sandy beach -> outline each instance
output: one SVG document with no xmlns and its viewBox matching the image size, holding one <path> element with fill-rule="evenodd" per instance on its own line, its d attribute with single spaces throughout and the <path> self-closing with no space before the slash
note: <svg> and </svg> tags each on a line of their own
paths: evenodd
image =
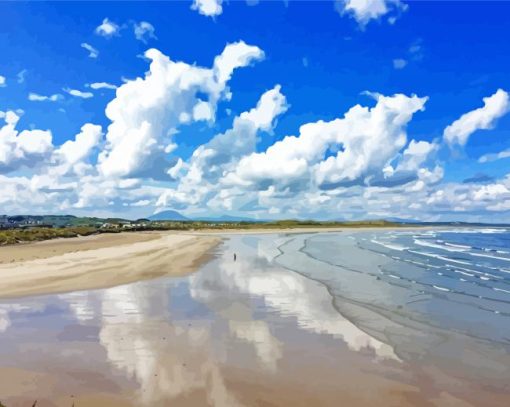
<svg viewBox="0 0 510 407">
<path fill-rule="evenodd" d="M 236 231 L 238 230 L 132 233 L 50 241 L 1 248 L 0 287 L 0 401 L 7 407 L 33 405 L 44 407 L 97 406 L 261 406 L 337 406 L 339 400 L 350 406 L 508 406 L 509 329 L 506 320 L 510 314 L 506 276 L 493 269 L 509 257 L 478 249 L 481 238 L 486 247 L 501 247 L 508 235 L 495 230 L 475 231 L 454 229 L 404 228 L 339 228 L 304 228 L 298 229 Z"/>
<path fill-rule="evenodd" d="M 132 233 L 107 234 L 84 237 L 50 240 L 41 242 L 0 247 L 0 297 L 16 297 L 29 295 L 44 294 L 108 287 L 166 275 L 183 275 L 190 272 L 207 257 L 207 252 L 220 241 L 220 237 L 204 236 L 197 236 L 181 233 L 143 232 Z"/>
</svg>

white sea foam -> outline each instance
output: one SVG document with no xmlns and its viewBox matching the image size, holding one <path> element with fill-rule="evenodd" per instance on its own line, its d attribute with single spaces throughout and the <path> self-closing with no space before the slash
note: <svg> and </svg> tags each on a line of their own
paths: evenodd
<svg viewBox="0 0 510 407">
<path fill-rule="evenodd" d="M 466 234 L 475 234 L 479 233 L 486 234 L 493 234 L 504 233 L 508 232 L 508 230 L 501 228 L 474 228 L 476 229 L 470 228 L 460 228 L 456 229 L 444 229 L 438 230 L 435 232 L 439 233 L 443 233 Z"/>
<path fill-rule="evenodd" d="M 416 239 L 414 239 L 414 243 L 420 246 L 435 248 L 442 250 L 453 252 L 465 252 L 466 250 L 465 248 L 455 247 L 447 247 L 444 245 L 440 244 L 436 244 L 432 242 Z"/>
<path fill-rule="evenodd" d="M 483 275 L 491 277 L 495 279 L 501 279 L 502 277 L 489 273 L 479 271 L 461 267 L 460 266 L 456 266 L 456 270 L 453 271 L 458 272 L 464 274 L 466 274 L 459 270 L 465 270 L 463 271 L 468 272 L 467 275 L 474 276 L 472 273 L 479 275 Z"/>
<path fill-rule="evenodd" d="M 410 250 L 409 251 L 409 252 L 417 254 L 442 260 L 448 262 L 458 263 L 460 264 L 471 265 L 471 263 L 469 262 L 453 259 L 439 255 L 433 253 L 425 252 L 421 252 Z"/>
<path fill-rule="evenodd" d="M 388 248 L 392 250 L 396 250 L 401 251 L 409 249 L 408 247 L 402 246 L 396 244 L 385 242 L 380 241 L 378 240 L 372 239 L 371 242 L 382 246 Z"/>
<path fill-rule="evenodd" d="M 510 262 L 510 258 L 502 257 L 485 254 L 469 252 L 467 253 L 472 256 L 488 258 L 495 259 L 499 260 L 504 261 Z"/>
<path fill-rule="evenodd" d="M 434 288 L 438 290 L 443 291 L 450 292 L 450 289 L 444 287 L 433 285 Z"/>
<path fill-rule="evenodd" d="M 464 271 L 458 270 L 457 269 L 453 271 L 456 273 L 460 273 L 460 274 L 472 277 L 474 277 L 474 274 L 469 273 Z"/>
<path fill-rule="evenodd" d="M 448 246 L 455 247 L 463 249 L 472 249 L 472 247 L 467 245 L 456 244 L 445 242 L 443 243 Z"/>
<path fill-rule="evenodd" d="M 508 290 L 502 289 L 495 287 L 493 287 L 493 290 L 502 292 L 509 293 L 510 295 L 510 291 Z"/>
</svg>

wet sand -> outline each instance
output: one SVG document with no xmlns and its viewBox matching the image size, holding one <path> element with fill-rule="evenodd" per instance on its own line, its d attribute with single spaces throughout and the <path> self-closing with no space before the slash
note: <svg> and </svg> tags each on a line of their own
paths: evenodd
<svg viewBox="0 0 510 407">
<path fill-rule="evenodd" d="M 0 297 L 15 297 L 40 294 L 57 293 L 114 286 L 165 275 L 183 275 L 192 271 L 207 258 L 208 251 L 221 241 L 218 237 L 204 236 L 194 236 L 188 234 L 151 232 L 149 233 L 123 233 L 54 240 L 14 246 L 7 246 L 0 248 Z"/>
</svg>

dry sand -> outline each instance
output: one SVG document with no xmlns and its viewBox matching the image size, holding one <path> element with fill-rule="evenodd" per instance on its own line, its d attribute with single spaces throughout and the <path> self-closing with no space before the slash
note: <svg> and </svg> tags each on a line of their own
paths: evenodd
<svg viewBox="0 0 510 407">
<path fill-rule="evenodd" d="M 126 233 L 110 233 L 71 238 L 60 238 L 36 242 L 14 244 L 16 245 L 0 246 L 0 264 L 22 261 L 33 260 L 52 257 L 72 252 L 96 249 L 147 241 L 159 238 L 162 234 L 159 232 L 138 232 Z"/>
<path fill-rule="evenodd" d="M 206 259 L 210 249 L 220 242 L 221 238 L 210 236 L 198 236 L 182 233 L 149 232 L 151 233 L 125 233 L 53 240 L 0 248 L 0 297 L 15 297 L 108 287 L 168 275 L 184 275 L 194 270 L 196 266 Z"/>
</svg>

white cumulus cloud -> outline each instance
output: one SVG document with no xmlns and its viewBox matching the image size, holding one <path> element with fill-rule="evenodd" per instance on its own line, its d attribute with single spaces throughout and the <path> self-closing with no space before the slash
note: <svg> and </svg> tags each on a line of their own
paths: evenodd
<svg viewBox="0 0 510 407">
<path fill-rule="evenodd" d="M 271 132 L 276 122 L 276 118 L 288 109 L 286 98 L 281 92 L 280 86 L 278 85 L 272 89 L 265 92 L 258 101 L 257 106 L 248 111 L 242 113 L 234 119 L 232 128 L 223 133 L 218 134 L 205 144 L 198 147 L 194 152 L 188 163 L 184 163 L 181 159 L 169 171 L 169 175 L 180 180 L 177 188 L 166 190 L 157 203 L 162 206 L 171 205 L 196 204 L 201 203 L 206 195 L 218 193 L 219 181 L 225 172 L 234 168 L 240 158 L 254 152 L 256 147 L 258 132 Z"/>
<path fill-rule="evenodd" d="M 144 21 L 142 21 L 138 23 L 134 23 L 134 32 L 136 39 L 141 41 L 147 44 L 147 40 L 151 38 L 156 39 L 154 26 L 148 22 Z"/>
<path fill-rule="evenodd" d="M 0 75 L 0 87 L 5 87 L 6 85 L 6 78 L 4 76 Z"/>
<path fill-rule="evenodd" d="M 48 157 L 53 148 L 51 131 L 47 130 L 24 130 L 20 132 L 16 130 L 16 126 L 19 120 L 19 116 L 13 111 L 0 112 L 0 116 L 5 122 L 4 126 L 0 127 L 0 173 L 10 172 L 18 169 L 23 166 L 33 166 Z"/>
<path fill-rule="evenodd" d="M 95 82 L 88 85 L 91 88 L 95 90 L 104 89 L 108 89 L 113 90 L 117 89 L 117 86 L 106 82 Z"/>
<path fill-rule="evenodd" d="M 95 29 L 95 33 L 102 36 L 107 37 L 111 37 L 115 35 L 118 35 L 120 28 L 117 24 L 111 21 L 107 18 L 104 18 L 101 24 Z"/>
<path fill-rule="evenodd" d="M 342 119 L 338 119 L 328 122 L 320 121 L 300 126 L 300 136 L 288 136 L 272 145 L 264 152 L 252 154 L 241 159 L 236 169 L 225 177 L 226 183 L 263 190 L 269 185 L 276 186 L 281 191 L 288 189 L 309 189 L 314 185 L 322 189 L 336 188 L 343 185 L 365 184 L 370 182 L 371 177 L 379 176 L 382 170 L 407 143 L 405 127 L 415 113 L 423 109 L 427 98 L 411 97 L 399 94 L 391 97 L 376 95 L 377 105 L 371 109 L 357 105 L 351 108 Z"/>
<path fill-rule="evenodd" d="M 222 0 L 194 0 L 191 8 L 198 11 L 201 14 L 206 16 L 213 17 L 221 14 L 223 10 L 222 7 Z"/>
<path fill-rule="evenodd" d="M 399 0 L 337 0 L 336 5 L 337 8 L 341 14 L 347 14 L 353 17 L 363 29 L 371 20 L 377 20 L 391 12 L 398 12 L 406 9 L 407 6 Z M 394 14 L 389 20 L 390 22 L 394 22 L 395 18 Z"/>
<path fill-rule="evenodd" d="M 59 172 L 62 174 L 66 174 L 70 172 L 77 174 L 82 174 L 85 169 L 89 169 L 91 167 L 85 163 L 85 159 L 88 158 L 94 148 L 97 147 L 103 133 L 101 126 L 88 123 L 82 126 L 80 133 L 76 135 L 74 140 L 68 140 L 57 149 L 54 151 L 54 160 L 59 164 Z"/>
<path fill-rule="evenodd" d="M 464 114 L 461 117 L 445 128 L 443 135 L 446 142 L 451 146 L 457 144 L 464 147 L 470 136 L 476 131 L 482 129 L 492 129 L 498 119 L 508 113 L 510 109 L 509 94 L 505 91 L 499 88 L 493 95 L 483 98 L 484 106 Z"/>
<path fill-rule="evenodd" d="M 192 120 L 209 120 L 215 116 L 217 102 L 225 97 L 228 81 L 236 68 L 243 67 L 263 57 L 263 53 L 259 48 L 247 45 L 243 41 L 227 45 L 221 55 L 216 57 L 212 68 L 204 68 L 182 62 L 175 62 L 155 49 L 149 49 L 144 55 L 151 61 L 149 71 L 145 77 L 129 81 L 118 88 L 114 99 L 108 104 L 105 112 L 111 123 L 106 134 L 107 146 L 99 157 L 100 171 L 107 176 L 128 176 L 145 171 L 161 173 L 161 166 L 169 166 L 165 161 L 167 147 L 173 144 L 171 140 L 173 134 L 179 126 Z"/>
<path fill-rule="evenodd" d="M 93 97 L 93 93 L 89 92 L 84 92 L 79 90 L 67 88 L 63 88 L 64 91 L 72 96 L 77 97 L 84 99 L 92 98 Z"/>
<path fill-rule="evenodd" d="M 30 92 L 28 96 L 28 100 L 33 101 L 41 102 L 44 101 L 48 101 L 55 102 L 61 99 L 63 95 L 58 94 L 54 94 L 49 96 L 37 94 L 37 93 Z"/>
</svg>

